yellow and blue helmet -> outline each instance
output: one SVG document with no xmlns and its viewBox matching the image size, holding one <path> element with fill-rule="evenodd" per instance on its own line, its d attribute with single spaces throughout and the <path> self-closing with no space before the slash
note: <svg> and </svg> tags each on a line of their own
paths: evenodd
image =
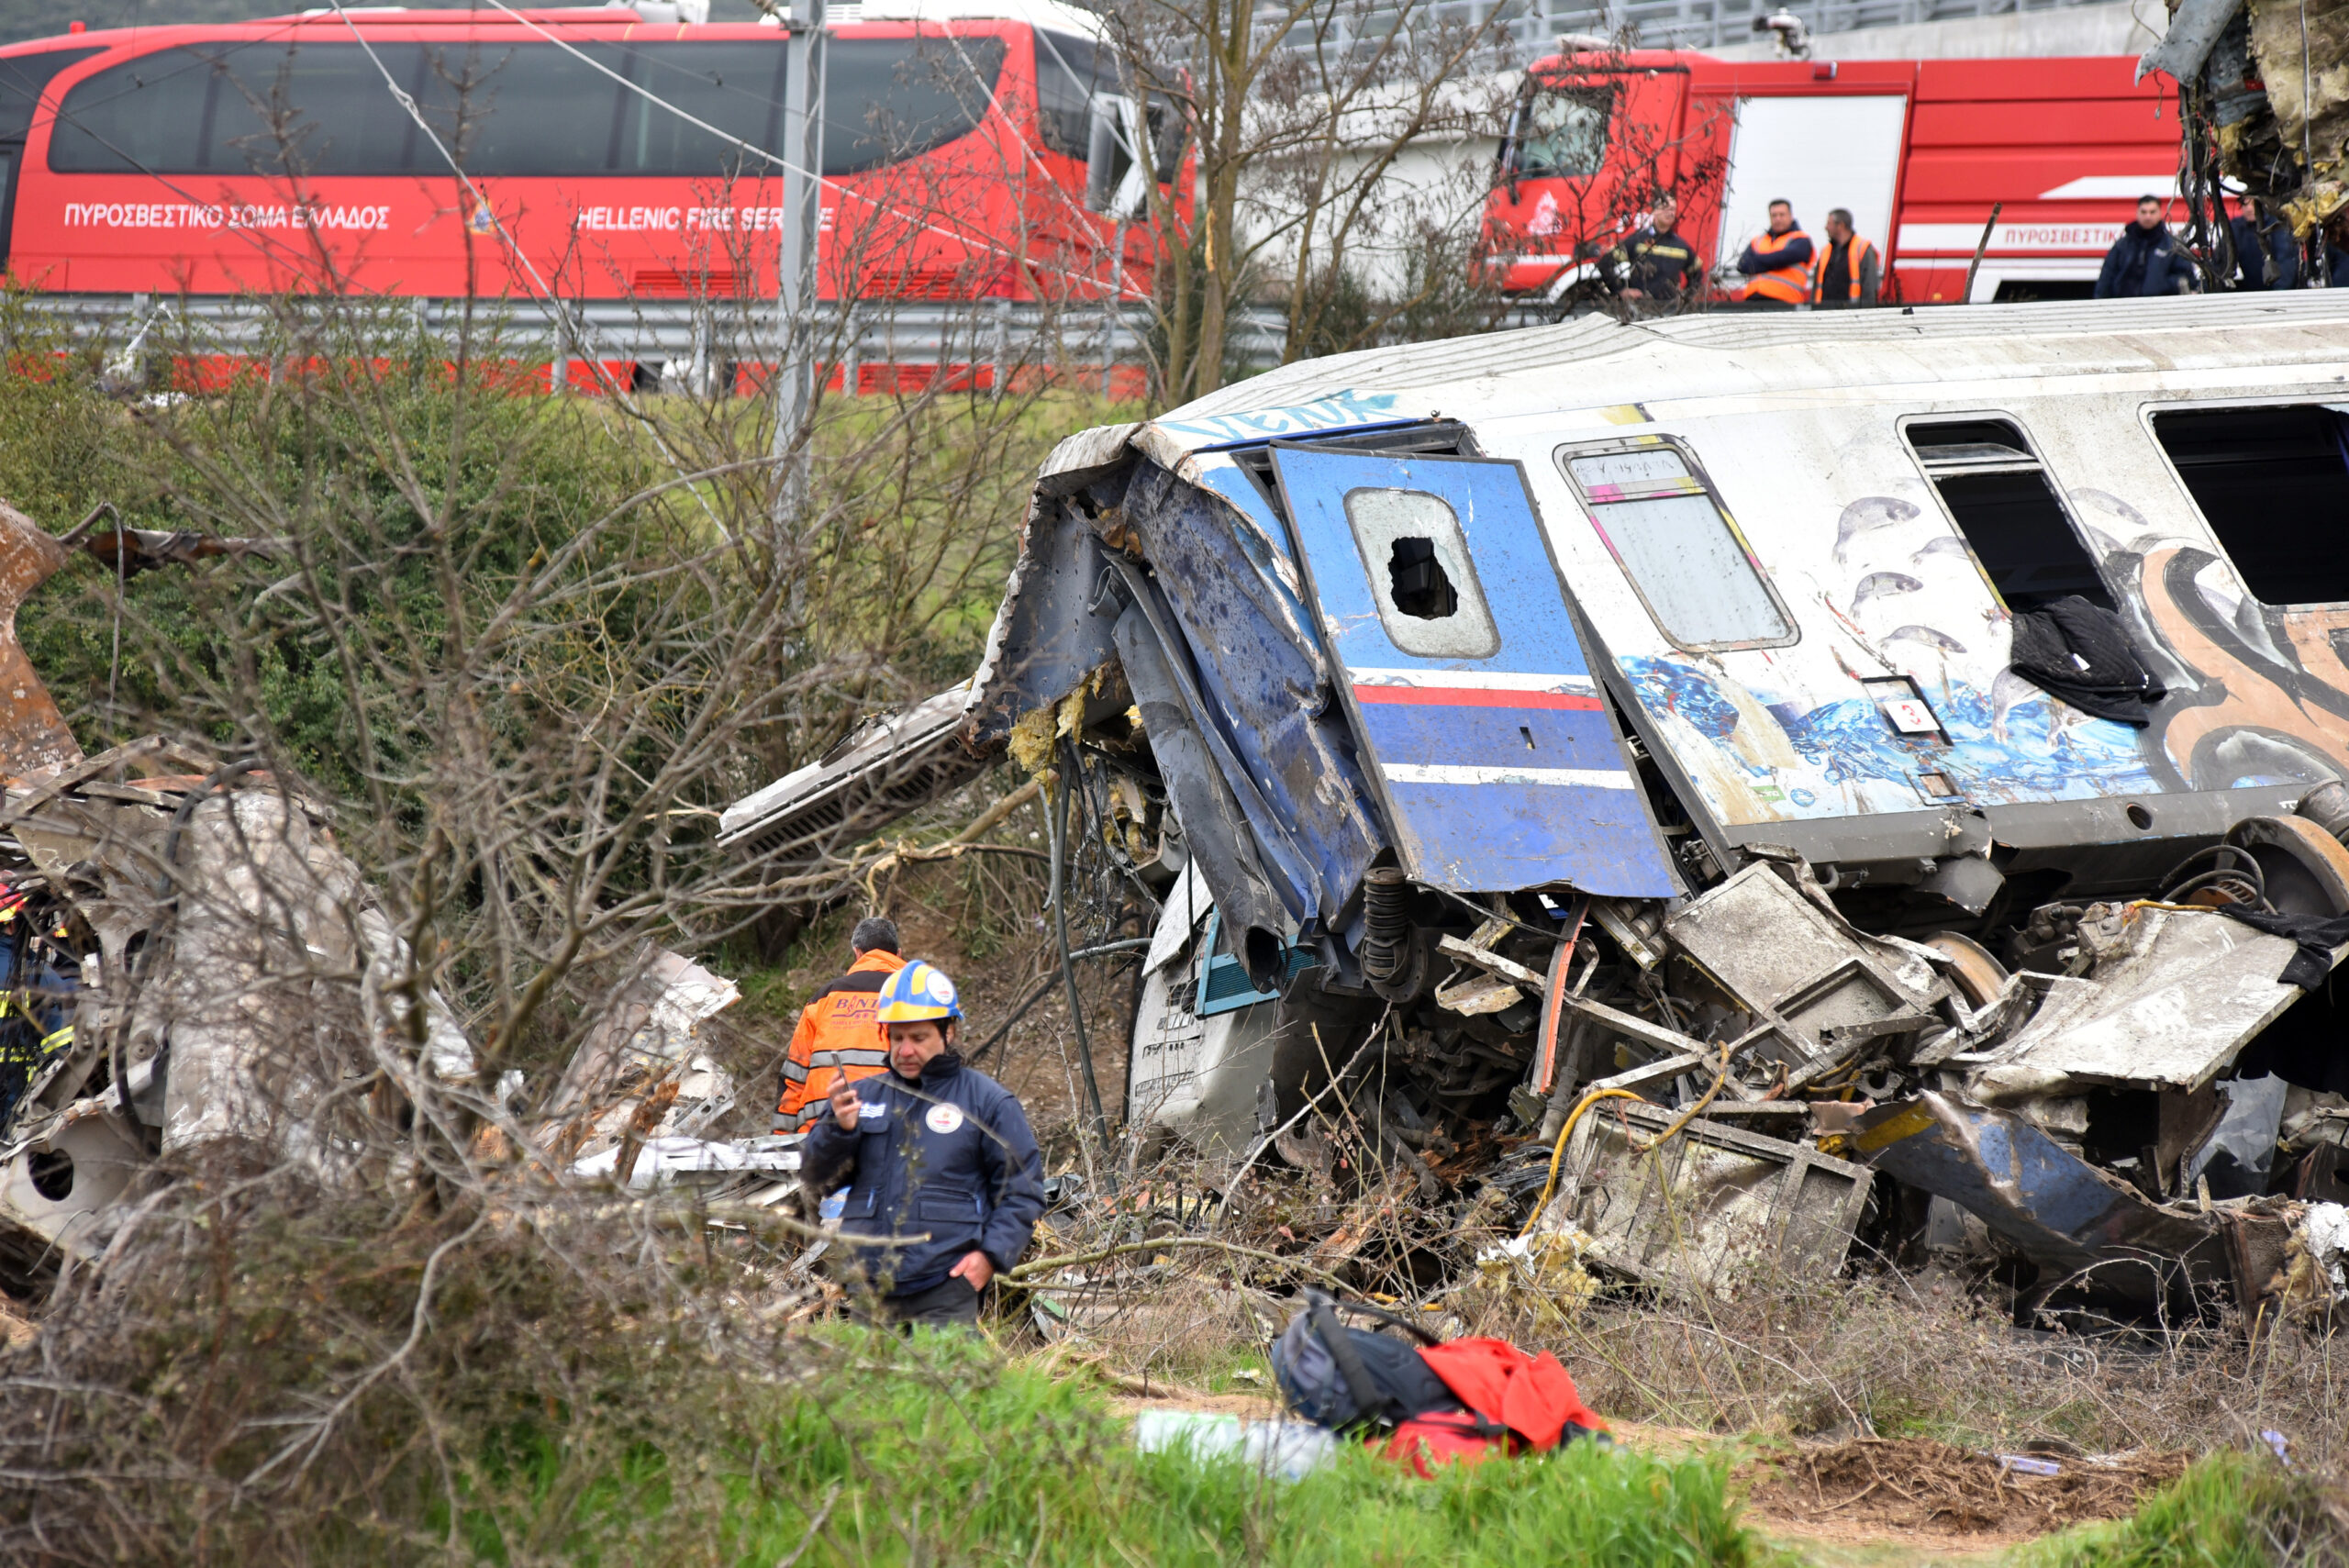
<svg viewBox="0 0 2349 1568">
<path fill-rule="evenodd" d="M 911 961 L 889 975 L 878 996 L 877 1017 L 882 1025 L 930 1020 L 959 1020 L 963 1016 L 956 986 L 943 972 L 925 961 Z"/>
</svg>

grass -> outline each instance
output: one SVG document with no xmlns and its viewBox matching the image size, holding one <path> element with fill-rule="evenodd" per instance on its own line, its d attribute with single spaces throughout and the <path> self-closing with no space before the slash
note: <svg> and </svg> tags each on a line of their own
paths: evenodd
<svg viewBox="0 0 2349 1568">
<path fill-rule="evenodd" d="M 2306 1473 L 2292 1471 L 2257 1452 L 2221 1451 L 2207 1456 L 2125 1519 L 2083 1528 L 2033 1544 L 2019 1554 L 2021 1568 L 2268 1568 L 2275 1564 L 2349 1563 L 2349 1522 Z"/>
<path fill-rule="evenodd" d="M 615 1472 L 586 1486 L 529 1485 L 534 1462 L 520 1444 L 498 1468 L 532 1501 L 522 1512 L 485 1510 L 465 1521 L 471 1547 L 488 1561 L 518 1562 L 553 1547 L 565 1561 L 622 1561 L 604 1545 L 661 1539 L 663 1516 L 687 1511 L 684 1492 L 723 1498 L 720 1519 L 681 1520 L 680 1556 L 624 1559 L 818 1563 L 1219 1564 L 1237 1561 L 1278 1564 L 1761 1565 L 1782 1559 L 1739 1523 L 1720 1459 L 1666 1461 L 1582 1444 L 1556 1454 L 1450 1470 L 1430 1482 L 1361 1449 L 1296 1484 L 1269 1480 L 1237 1462 L 1137 1452 L 1123 1423 L 1083 1385 L 998 1361 L 983 1344 L 924 1336 L 907 1343 L 844 1333 L 823 1336 L 838 1373 L 778 1399 L 767 1430 L 748 1448 L 716 1440 L 704 1455 L 635 1450 Z M 670 1477 L 696 1472 L 703 1484 L 676 1490 Z M 617 1529 L 631 1511 L 651 1529 Z"/>
</svg>

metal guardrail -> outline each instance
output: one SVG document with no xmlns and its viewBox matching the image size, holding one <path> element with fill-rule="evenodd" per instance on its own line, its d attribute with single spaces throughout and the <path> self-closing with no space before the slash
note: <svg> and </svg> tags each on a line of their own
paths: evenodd
<svg viewBox="0 0 2349 1568">
<path fill-rule="evenodd" d="M 548 306 L 528 300 L 350 296 L 351 308 L 429 337 L 454 338 L 467 324 L 497 337 L 506 357 L 567 369 L 572 362 L 596 361 L 646 367 L 652 378 L 700 392 L 730 385 L 729 366 L 770 363 L 778 332 L 774 302 L 746 299 L 604 300 Z M 970 302 L 879 302 L 856 306 L 819 324 L 816 334 L 829 364 L 841 368 L 846 387 L 887 377 L 859 374 L 869 367 L 930 371 L 943 367 L 1054 368 L 1077 371 L 1141 365 L 1155 322 L 1147 306 L 1055 306 L 1008 300 Z M 284 306 L 251 296 L 160 296 L 122 294 L 31 295 L 30 304 L 82 342 L 104 346 L 128 373 L 142 358 L 182 348 L 231 355 L 265 350 L 283 326 Z M 1278 311 L 1258 308 L 1240 312 L 1232 336 L 1233 357 L 1253 365 L 1277 364 L 1285 343 L 1285 321 Z"/>
</svg>

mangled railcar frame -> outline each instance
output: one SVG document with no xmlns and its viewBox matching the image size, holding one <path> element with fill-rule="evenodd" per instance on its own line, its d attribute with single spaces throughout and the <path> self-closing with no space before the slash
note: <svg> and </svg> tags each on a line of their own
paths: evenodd
<svg viewBox="0 0 2349 1568">
<path fill-rule="evenodd" d="M 1361 1136 L 1422 1169 L 1466 1140 L 1539 1131 L 1503 1169 L 1565 1181 L 1542 1223 L 1592 1222 L 1599 1118 L 1569 1118 L 1602 1087 L 1698 1113 L 1748 1156 L 1805 1170 L 1804 1141 L 1874 1165 L 1879 1245 L 1949 1234 L 1965 1207 L 2054 1289 L 2173 1305 L 2205 1282 L 2262 1295 L 2295 1198 L 2332 1197 L 2349 1062 L 2324 986 L 2349 906 L 2349 552 L 2329 528 L 2349 492 L 2349 299 L 2316 295 L 1573 324 L 1293 364 L 1151 421 L 1071 437 L 1041 473 L 1019 562 L 969 697 L 966 740 L 1080 782 L 1112 855 L 1168 910 L 1148 957 L 1129 1081 L 1130 1118 L 1229 1151 L 1277 1129 L 1286 1157 L 1326 1160 L 1297 1112 L 1336 1074 Z"/>
</svg>

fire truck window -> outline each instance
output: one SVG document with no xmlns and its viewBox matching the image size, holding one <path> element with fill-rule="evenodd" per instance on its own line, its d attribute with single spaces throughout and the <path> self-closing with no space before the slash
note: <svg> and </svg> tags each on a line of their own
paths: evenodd
<svg viewBox="0 0 2349 1568">
<path fill-rule="evenodd" d="M 1602 168 L 1607 149 L 1611 95 L 1603 89 L 1584 91 L 1536 91 L 1520 100 L 1510 147 L 1513 173 L 1527 178 L 1591 175 Z"/>
<path fill-rule="evenodd" d="M 1038 126 L 1040 139 L 1046 150 L 1082 161 L 1090 155 L 1091 101 L 1097 95 L 1119 93 L 1119 87 L 1114 55 L 1092 42 L 1068 34 L 1040 29 L 1035 34 L 1039 99 Z"/>
<path fill-rule="evenodd" d="M 2075 594 L 2108 610 L 2115 606 L 2100 573 L 2026 440 L 2015 425 L 1998 419 L 1909 424 L 1904 432 L 1909 445 L 2000 598 L 2012 611 L 2032 610 Z"/>
<path fill-rule="evenodd" d="M 2349 603 L 2349 558 L 2330 530 L 2291 521 L 2338 514 L 2349 494 L 2349 404 L 2156 412 L 2153 417 L 2153 432 L 2250 594 L 2269 606 Z"/>
<path fill-rule="evenodd" d="M 473 174 L 510 177 L 613 174 L 718 177 L 736 164 L 735 138 L 773 151 L 780 146 L 781 50 L 765 39 L 733 43 L 584 44 L 582 53 L 724 133 L 716 137 L 650 102 L 587 62 L 552 45 L 441 46 L 381 42 L 374 51 Z M 159 50 L 101 72 L 67 92 L 51 144 L 50 166 L 58 172 L 228 173 L 438 174 L 446 167 L 384 85 L 382 73 L 357 43 L 259 44 Z M 829 47 L 824 172 L 842 176 L 914 156 L 970 132 L 985 117 L 1008 50 L 1000 37 L 838 40 Z M 751 159 L 743 167 L 773 173 L 773 163 Z"/>
<path fill-rule="evenodd" d="M 1499 639 L 1454 512 L 1440 496 L 1418 491 L 1364 488 L 1347 494 L 1345 508 L 1387 639 L 1403 654 L 1430 659 L 1487 658 L 1498 651 Z"/>
<path fill-rule="evenodd" d="M 1677 450 L 1657 446 L 1609 452 L 1561 454 L 1564 469 L 1580 495 L 1602 539 L 1666 636 L 1679 647 L 1699 650 L 1789 643 L 1797 633 L 1742 539 L 1705 484 Z"/>
</svg>

